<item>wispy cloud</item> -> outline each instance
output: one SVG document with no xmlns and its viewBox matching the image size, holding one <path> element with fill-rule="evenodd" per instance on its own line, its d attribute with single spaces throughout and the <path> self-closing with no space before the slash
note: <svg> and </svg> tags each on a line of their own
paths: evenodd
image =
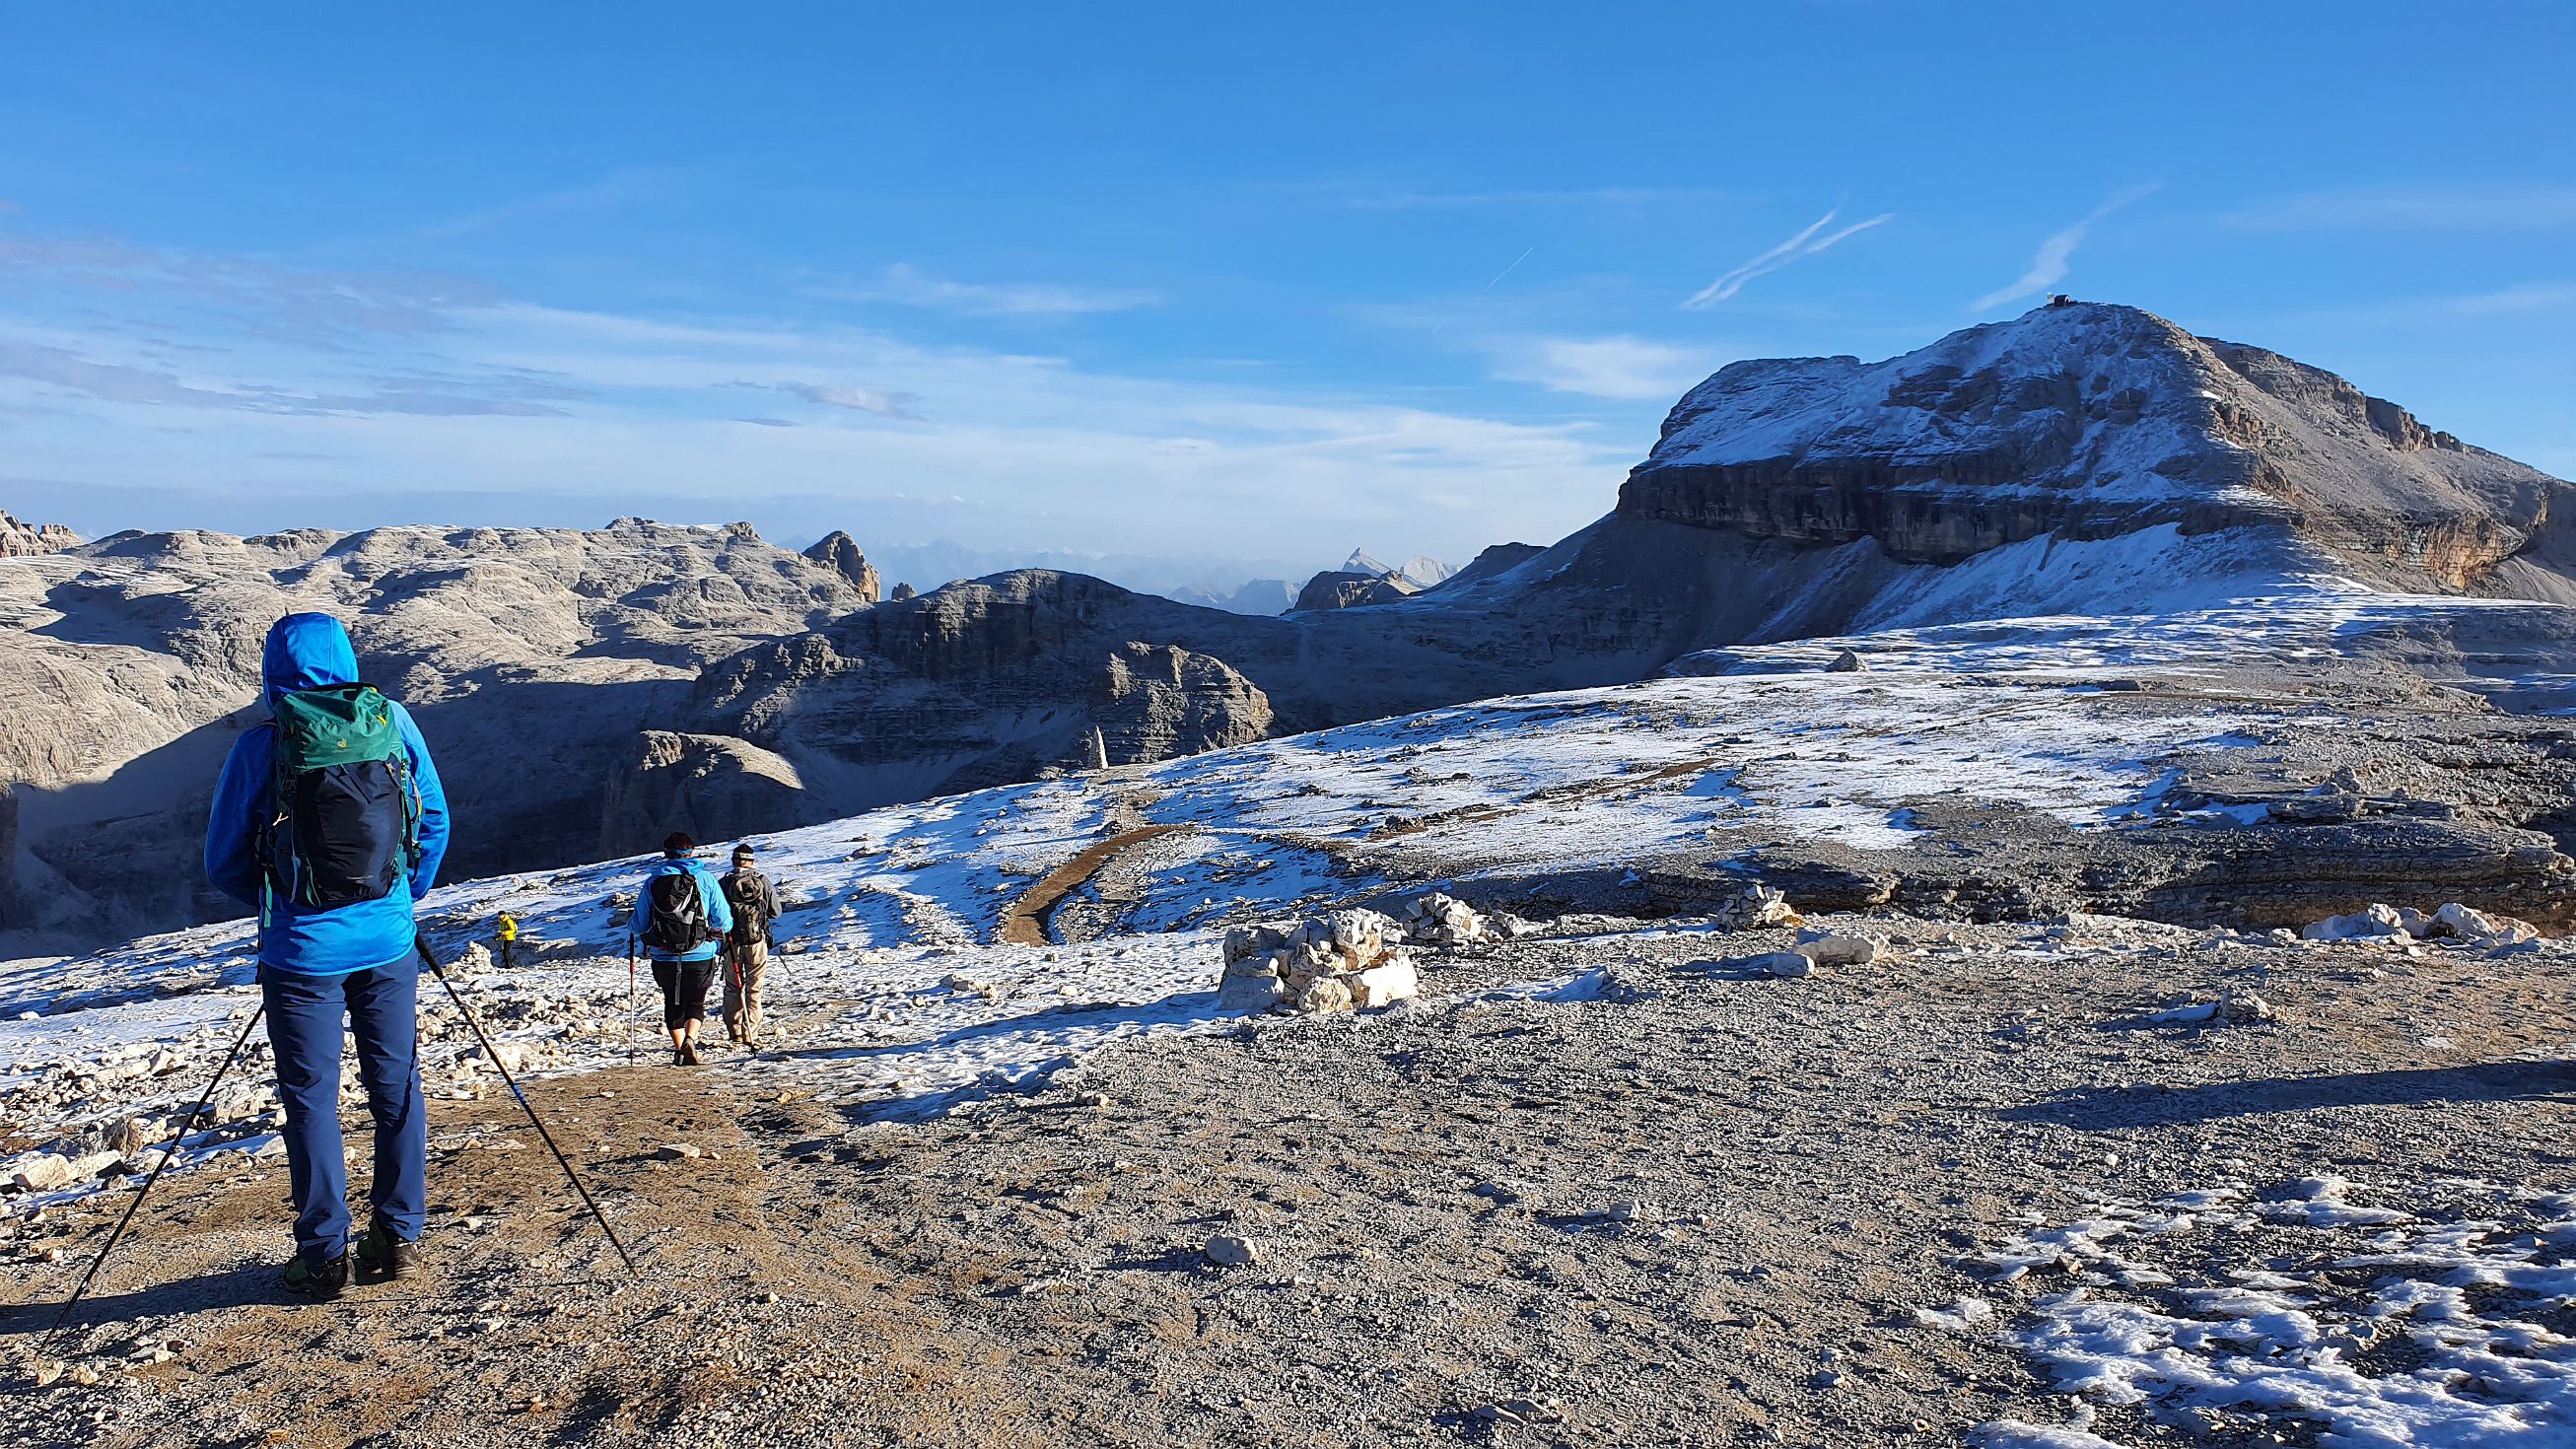
<svg viewBox="0 0 2576 1449">
<path fill-rule="evenodd" d="M 0 378 L 18 379 L 98 402 L 214 409 L 286 415 L 369 415 L 538 417 L 568 415 L 554 403 L 588 396 L 584 390 L 508 372 L 484 378 L 431 375 L 394 375 L 369 379 L 373 386 L 354 391 L 309 391 L 267 385 L 199 386 L 165 370 L 128 363 L 98 361 L 65 347 L 0 338 Z"/>
<path fill-rule="evenodd" d="M 1502 380 L 1532 383 L 1560 392 L 1616 400 L 1670 401 L 1699 381 L 1725 359 L 1709 350 L 1666 344 L 1626 335 L 1591 339 L 1552 337 L 1499 339 L 1488 348 L 1495 358 L 1494 376 Z"/>
<path fill-rule="evenodd" d="M 2119 191 L 2079 221 L 2045 238 L 2028 269 L 2011 284 L 1978 298 L 1970 310 L 1984 311 L 2021 298 L 2036 295 L 2063 279 L 2069 269 L 2071 257 L 2095 223 L 2156 191 L 2161 183 L 2152 183 Z"/>
<path fill-rule="evenodd" d="M 815 404 L 902 420 L 921 420 L 917 407 L 921 399 L 913 393 L 880 390 L 858 385 L 803 382 L 747 383 L 737 385 L 764 388 L 798 397 Z"/>
<path fill-rule="evenodd" d="M 1884 213 L 1829 231 L 1840 215 L 1839 207 L 1782 242 L 1729 271 L 1684 301 L 1684 309 L 1705 309 L 1736 296 L 1748 282 L 1822 252 L 1853 235 L 1893 220 L 1893 213 Z"/>
<path fill-rule="evenodd" d="M 223 311 L 231 326 L 267 337 L 307 342 L 348 339 L 367 334 L 425 334 L 451 328 L 456 310 L 497 305 L 504 293 L 489 284 L 436 274 L 337 272 L 289 267 L 257 258 L 137 245 L 117 237 L 0 234 L 0 295 L 12 289 L 84 290 L 176 296 Z"/>
<path fill-rule="evenodd" d="M 844 300 L 889 303 L 902 306 L 988 316 L 1053 317 L 1118 312 L 1155 305 L 1161 298 L 1149 291 L 1092 289 L 1052 284 L 962 282 L 937 276 L 906 264 L 895 264 L 871 281 L 828 285 L 811 289 L 815 294 Z"/>
<path fill-rule="evenodd" d="M 666 195 L 677 172 L 655 167 L 632 167 L 621 169 L 589 183 L 479 209 L 418 229 L 413 235 L 426 239 L 447 239 L 504 228 L 525 221 L 611 209 Z"/>
<path fill-rule="evenodd" d="M 1561 189 L 1430 190 L 1359 182 L 1311 182 L 1273 188 L 1326 205 L 1350 210 L 1375 211 L 1533 207 L 1631 207 L 1749 200 L 1747 194 L 1714 188 L 1613 186 Z"/>
<path fill-rule="evenodd" d="M 0 274 L 0 400 L 13 468 L 116 493 L 89 513 L 95 529 L 170 522 L 151 500 L 174 474 L 215 479 L 189 516 L 217 528 L 258 518 L 266 528 L 331 511 L 343 523 L 470 514 L 476 521 L 607 518 L 647 500 L 678 517 L 716 510 L 792 530 L 851 525 L 896 538 L 969 528 L 989 542 L 1203 553 L 1213 542 L 1257 533 L 1290 555 L 1346 552 L 1351 532 L 1403 527 L 1411 549 L 1471 551 L 1497 533 L 1554 536 L 1603 507 L 1633 446 L 1581 417 L 1523 421 L 1422 406 L 1196 364 L 1167 377 L 1083 365 L 1077 359 L 914 340 L 885 327 L 736 315 L 651 315 L 559 309 L 459 283 L 390 284 L 97 237 L 78 244 L 23 240 Z M 1669 396 L 1692 366 L 1659 371 L 1675 354 L 1578 345 L 1555 351 L 1545 378 L 1565 388 Z M 304 328 L 278 320 L 308 298 L 351 305 L 350 317 Z M 852 480 L 918 479 L 927 504 L 890 503 Z M 1455 518 L 1422 499 L 1475 496 L 1479 510 Z M 814 426 L 833 419 L 906 419 L 888 426 Z M 379 305 L 415 312 L 367 330 Z"/>
<path fill-rule="evenodd" d="M 2247 229 L 2270 231 L 2342 230 L 2443 231 L 2552 230 L 2576 228 L 2576 186 L 2487 188 L 2367 188 L 2309 193 L 2251 206 L 2226 215 L 2227 224 Z"/>
</svg>

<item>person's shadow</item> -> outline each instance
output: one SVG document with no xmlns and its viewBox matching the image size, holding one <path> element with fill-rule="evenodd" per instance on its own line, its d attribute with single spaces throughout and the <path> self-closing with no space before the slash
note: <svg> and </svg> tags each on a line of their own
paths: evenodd
<svg viewBox="0 0 2576 1449">
<path fill-rule="evenodd" d="M 78 1335 L 99 1327 L 149 1318 L 155 1320 L 260 1302 L 293 1302 L 280 1283 L 274 1264 L 248 1263 L 186 1279 L 152 1284 L 117 1293 L 92 1292 L 81 1300 L 63 1326 L 66 1334 Z M 62 1308 L 61 1296 L 0 1308 L 0 1339 L 50 1335 Z M 133 1244 L 121 1244 L 118 1257 L 133 1249 Z"/>
<path fill-rule="evenodd" d="M 2576 1063 L 2536 1060 L 2215 1083 L 2181 1087 L 2104 1085 L 2077 1089 L 2000 1113 L 2005 1120 L 2043 1122 L 2089 1131 L 2129 1127 L 2166 1126 L 2225 1118 L 2278 1114 L 2345 1106 L 2412 1106 L 2462 1102 L 2549 1099 L 2576 1096 Z"/>
</svg>

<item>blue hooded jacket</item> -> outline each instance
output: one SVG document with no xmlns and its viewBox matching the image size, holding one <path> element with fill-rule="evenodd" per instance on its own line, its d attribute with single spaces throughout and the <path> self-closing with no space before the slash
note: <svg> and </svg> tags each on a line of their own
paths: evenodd
<svg viewBox="0 0 2576 1449">
<path fill-rule="evenodd" d="M 708 962 L 719 956 L 725 935 L 733 928 L 733 914 L 718 881 L 704 865 L 692 858 L 665 857 L 647 871 L 629 918 L 630 947 L 639 942 L 651 912 L 651 892 L 655 879 L 668 874 L 685 874 L 695 877 L 706 921 L 716 937 L 684 952 L 672 952 L 648 948 L 648 954 L 656 961 Z"/>
<path fill-rule="evenodd" d="M 449 818 L 440 781 L 427 748 L 412 718 L 397 702 L 389 707 L 406 749 L 419 804 L 419 863 L 408 878 L 382 898 L 325 910 L 302 905 L 283 893 L 264 896 L 258 837 L 270 810 L 276 731 L 273 722 L 254 726 L 233 744 L 214 793 L 205 840 L 205 866 L 208 879 L 228 896 L 261 912 L 258 957 L 263 967 L 308 976 L 340 975 L 396 964 L 414 951 L 414 903 L 433 887 L 449 838 Z M 328 614 L 298 613 L 281 618 L 267 634 L 263 658 L 264 702 L 273 712 L 280 694 L 358 683 L 355 653 L 342 623 Z"/>
</svg>

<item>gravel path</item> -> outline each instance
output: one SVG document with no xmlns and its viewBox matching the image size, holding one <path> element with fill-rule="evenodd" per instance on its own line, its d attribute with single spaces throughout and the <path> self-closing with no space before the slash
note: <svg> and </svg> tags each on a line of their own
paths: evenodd
<svg viewBox="0 0 2576 1449">
<path fill-rule="evenodd" d="M 332 1308 L 278 1302 L 265 1278 L 282 1238 L 280 1168 L 169 1181 L 81 1317 L 78 1367 L 103 1381 L 35 1388 L 37 1315 L 5 1318 L 15 1389 L 0 1405 L 0 1432 L 21 1443 L 525 1444 L 530 1443 L 1664 1444 L 1958 1442 L 1990 1421 L 2085 1418 L 2005 1341 L 2041 1284 L 1996 1285 L 1983 1255 L 2094 1201 L 2338 1174 L 2369 1183 L 2479 1178 L 2573 1187 L 2570 948 L 2294 947 L 2139 923 L 1966 927 L 1885 917 L 1839 921 L 1895 935 L 1896 959 L 1782 982 L 1708 963 L 1786 944 L 1781 932 L 1717 936 L 1670 921 L 1428 956 L 1429 1001 L 1374 1017 L 1255 1023 L 1231 1035 L 1116 1048 L 1044 1093 L 925 1123 L 870 1122 L 728 1069 L 637 1068 L 546 1081 L 538 1098 L 645 1262 L 646 1281 L 628 1284 L 506 1099 L 438 1105 L 430 1282 L 361 1288 Z M 56 1300 L 118 1205 L 113 1199 L 16 1229 L 6 1246 L 30 1299 Z M 2308 1441 L 2297 1421 L 2152 1412 L 2106 1409 L 2093 1429 L 2122 1444 Z M 2276 1020 L 2205 1028 L 2136 1024 L 2153 1009 L 2232 988 L 2260 990 Z M 1979 1293 L 1997 1302 L 1998 1322 L 1962 1332 L 1918 1317 Z M 1201 1250 L 1217 1235 L 1244 1239 L 1258 1261 L 1220 1269 Z"/>
</svg>

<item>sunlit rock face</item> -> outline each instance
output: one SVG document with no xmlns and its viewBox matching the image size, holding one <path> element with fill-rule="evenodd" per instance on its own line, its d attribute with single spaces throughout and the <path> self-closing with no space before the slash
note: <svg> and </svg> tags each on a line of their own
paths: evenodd
<svg viewBox="0 0 2576 1449">
<path fill-rule="evenodd" d="M 2284 525 L 2331 549 L 2423 572 L 2442 587 L 2469 588 L 2534 543 L 2564 482 L 2426 427 L 2396 405 L 2367 396 L 2341 378 L 2262 349 L 2201 338 L 2137 308 L 2072 302 L 1953 334 L 1919 350 L 1873 365 L 1848 356 L 1735 363 L 1691 391 L 1669 415 L 1657 446 L 1620 490 L 1619 513 L 1811 545 L 1869 538 L 1898 560 L 1946 563 L 2029 538 L 2101 539 L 2169 523 L 2192 535 L 2251 525 Z"/>
</svg>

